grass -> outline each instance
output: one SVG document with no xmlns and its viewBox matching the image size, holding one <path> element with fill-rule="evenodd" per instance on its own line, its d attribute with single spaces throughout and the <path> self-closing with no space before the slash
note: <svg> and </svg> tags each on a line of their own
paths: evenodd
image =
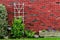
<svg viewBox="0 0 60 40">
<path fill-rule="evenodd" d="M 1 40 L 60 40 L 60 38 L 59 37 L 56 37 L 52 38 L 26 38 L 14 39 L 0 39 Z"/>
</svg>

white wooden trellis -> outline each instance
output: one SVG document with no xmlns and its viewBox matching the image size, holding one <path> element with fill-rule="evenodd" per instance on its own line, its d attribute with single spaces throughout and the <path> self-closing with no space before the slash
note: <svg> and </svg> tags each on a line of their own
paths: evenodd
<svg viewBox="0 0 60 40">
<path fill-rule="evenodd" d="M 22 16 L 20 15 L 22 12 L 23 22 L 24 24 L 24 3 L 20 4 L 22 3 L 14 3 L 14 18 Z M 18 14 L 18 16 L 15 15 Z M 17 6 L 18 6 L 18 7 L 17 8 Z M 21 7 L 20 8 L 20 6 L 21 6 Z M 16 10 L 17 10 L 17 11 L 16 12 Z M 22 10 L 22 11 L 21 12 L 21 10 Z"/>
</svg>

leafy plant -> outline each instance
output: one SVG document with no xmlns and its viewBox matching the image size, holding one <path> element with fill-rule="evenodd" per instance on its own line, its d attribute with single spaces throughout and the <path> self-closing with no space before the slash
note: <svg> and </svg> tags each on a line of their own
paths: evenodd
<svg viewBox="0 0 60 40">
<path fill-rule="evenodd" d="M 18 18 L 14 18 L 14 19 L 12 27 L 11 32 L 13 35 L 13 37 L 15 37 L 19 38 L 23 36 L 24 34 L 24 26 L 23 21 L 21 16 Z"/>
<path fill-rule="evenodd" d="M 7 29 L 8 23 L 6 19 L 7 19 L 7 12 L 5 6 L 2 4 L 0 4 L 0 37 L 6 36 L 7 32 Z"/>
<path fill-rule="evenodd" d="M 30 37 L 28 38 L 32 38 L 35 34 L 36 33 L 30 30 L 25 30 L 25 36 Z"/>
</svg>

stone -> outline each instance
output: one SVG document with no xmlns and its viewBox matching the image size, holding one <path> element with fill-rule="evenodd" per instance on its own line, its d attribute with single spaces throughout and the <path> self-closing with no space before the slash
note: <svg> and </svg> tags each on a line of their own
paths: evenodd
<svg viewBox="0 0 60 40">
<path fill-rule="evenodd" d="M 51 30 L 53 31 L 48 31 L 50 32 L 46 31 L 45 32 L 39 31 L 39 35 L 41 36 L 48 37 L 60 37 L 60 31 L 55 31 Z"/>
<path fill-rule="evenodd" d="M 34 35 L 35 38 L 39 38 L 39 35 Z"/>
</svg>

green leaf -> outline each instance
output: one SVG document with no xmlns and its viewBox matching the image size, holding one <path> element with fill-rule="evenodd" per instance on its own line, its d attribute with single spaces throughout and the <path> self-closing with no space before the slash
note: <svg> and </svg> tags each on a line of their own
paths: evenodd
<svg viewBox="0 0 60 40">
<path fill-rule="evenodd" d="M 22 37 L 23 36 L 24 28 L 24 23 L 23 25 L 22 20 L 23 22 L 22 17 L 18 17 L 20 18 L 14 18 L 14 19 L 11 32 L 13 35 L 13 36 L 18 37 Z"/>
</svg>

